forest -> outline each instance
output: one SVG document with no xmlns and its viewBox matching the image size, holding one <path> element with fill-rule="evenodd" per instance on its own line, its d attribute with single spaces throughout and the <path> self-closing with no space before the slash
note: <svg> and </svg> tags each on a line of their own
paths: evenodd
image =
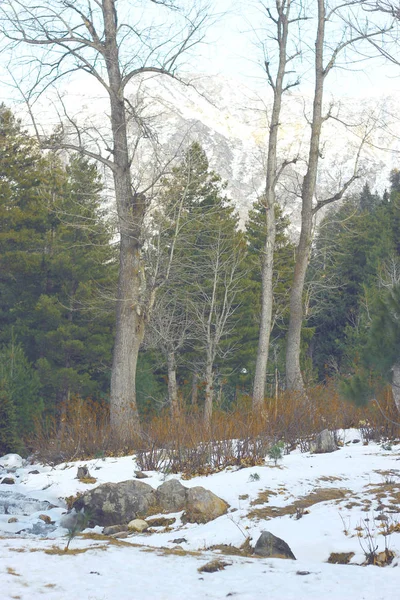
<svg viewBox="0 0 400 600">
<path fill-rule="evenodd" d="M 130 84 L 146 75 L 177 78 L 180 60 L 203 39 L 203 27 L 209 17 L 208 6 L 186 9 L 175 2 L 154 2 L 171 20 L 169 29 L 155 21 L 132 27 L 126 14 L 113 1 L 72 3 L 54 0 L 49 15 L 42 6 L 3 2 L 0 23 L 9 57 L 19 65 L 12 79 L 23 97 L 34 127 L 28 131 L 16 110 L 2 103 L 0 110 L 0 452 L 24 452 L 57 442 L 80 448 L 82 432 L 106 430 L 120 450 L 150 442 L 159 428 L 176 432 L 189 427 L 187 419 L 206 436 L 216 432 L 225 415 L 233 436 L 238 415 L 245 415 L 252 432 L 268 426 L 276 442 L 290 432 L 293 442 L 304 424 L 304 432 L 347 414 L 347 427 L 372 408 L 386 426 L 400 409 L 400 230 L 400 171 L 393 170 L 384 193 L 376 193 L 358 169 L 358 161 L 367 133 L 354 153 L 354 172 L 323 196 L 318 189 L 319 164 L 323 153 L 321 131 L 334 110 L 322 102 L 327 78 L 353 52 L 372 47 L 393 63 L 397 60 L 384 44 L 387 35 L 393 43 L 399 12 L 389 2 L 329 3 L 318 0 L 305 17 L 303 4 L 286 0 L 263 8 L 268 33 L 263 44 L 263 74 L 270 88 L 269 135 L 265 150 L 265 185 L 242 224 L 235 203 L 218 171 L 211 169 L 205 148 L 189 137 L 174 156 L 162 158 L 151 118 L 126 94 Z M 46 135 L 35 113 L 36 100 L 76 70 L 97 81 L 106 93 L 110 110 L 108 133 L 79 123 L 58 96 L 60 123 Z M 286 155 L 280 147 L 285 97 L 300 84 L 303 55 L 298 48 L 298 28 L 310 20 L 305 37 L 315 36 L 310 67 L 315 85 L 309 116 L 309 136 L 306 157 Z M 300 162 L 304 164 L 297 192 L 302 224 L 296 237 L 281 202 L 283 173 Z M 30 78 L 16 80 L 23 64 L 30 64 Z M 34 48 L 28 62 L 17 53 L 20 47 Z M 352 191 L 353 182 L 362 179 L 361 193 Z M 390 418 L 377 400 L 383 394 Z M 108 196 L 110 177 L 111 173 L 113 211 Z M 96 439 L 89 454 L 104 443 Z M 139 166 L 148 152 L 153 158 Z"/>
</svg>

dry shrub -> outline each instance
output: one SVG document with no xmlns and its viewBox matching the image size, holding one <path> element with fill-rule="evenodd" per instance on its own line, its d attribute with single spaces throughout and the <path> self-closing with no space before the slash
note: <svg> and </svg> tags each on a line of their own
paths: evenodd
<svg viewBox="0 0 400 600">
<path fill-rule="evenodd" d="M 230 411 L 215 410 L 209 428 L 204 425 L 202 411 L 198 408 L 182 410 L 174 419 L 168 411 L 144 421 L 139 437 L 132 432 L 131 442 L 122 446 L 110 433 L 108 404 L 76 397 L 63 406 L 58 418 L 52 417 L 37 424 L 35 436 L 30 441 L 30 446 L 40 461 L 52 463 L 114 455 L 136 453 L 139 467 L 143 470 L 160 470 L 164 472 L 182 472 L 187 478 L 196 474 L 207 474 L 232 466 L 246 467 L 262 464 L 271 446 L 280 441 L 284 441 L 287 451 L 299 445 L 302 451 L 308 451 L 310 441 L 315 434 L 326 428 L 332 430 L 361 427 L 364 442 L 370 439 L 394 439 L 400 436 L 399 416 L 389 389 L 383 391 L 376 401 L 363 408 L 358 407 L 340 398 L 333 381 L 324 386 L 317 386 L 309 390 L 307 396 L 285 391 L 279 398 L 266 399 L 262 412 L 255 414 L 251 409 L 251 398 L 244 395 Z"/>
</svg>

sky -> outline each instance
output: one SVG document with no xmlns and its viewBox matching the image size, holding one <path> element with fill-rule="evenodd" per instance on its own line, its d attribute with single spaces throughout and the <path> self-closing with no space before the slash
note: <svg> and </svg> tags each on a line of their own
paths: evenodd
<svg viewBox="0 0 400 600">
<path fill-rule="evenodd" d="M 261 0 L 214 0 L 212 10 L 215 15 L 212 25 L 208 28 L 205 41 L 196 51 L 190 62 L 184 65 L 186 69 L 200 73 L 219 75 L 239 80 L 250 88 L 261 89 L 266 86 L 266 76 L 261 66 L 264 58 L 260 40 L 265 40 L 272 30 L 265 28 L 267 22 Z M 332 71 L 327 80 L 326 95 L 341 96 L 360 96 L 400 94 L 400 66 L 391 64 L 380 57 L 368 61 L 362 56 L 347 56 L 356 61 L 351 67 L 339 68 Z M 302 52 L 302 57 L 296 66 L 301 76 L 300 93 L 308 94 L 312 92 L 313 84 L 312 53 L 314 19 L 301 24 L 301 31 L 297 31 L 297 24 L 292 25 L 292 31 L 296 34 L 297 42 Z M 0 81 L 12 83 L 6 69 L 6 57 L 3 53 L 0 57 Z M 3 86 L 3 99 L 8 102 L 18 99 L 18 94 L 13 87 Z M 327 31 L 327 44 L 334 48 L 335 39 L 340 39 L 341 32 L 337 27 Z M 91 84 L 85 74 L 74 77 L 84 86 L 90 88 Z M 132 7 L 137 5 L 120 3 L 121 15 L 125 6 L 130 7 L 130 19 L 137 18 Z M 164 8 L 153 4 L 153 13 L 156 19 L 163 14 Z M 371 55 L 372 47 L 364 47 L 364 54 Z M 315 4 L 313 0 L 309 0 L 312 11 Z M 272 53 L 271 64 L 275 61 Z M 139 4 L 146 5 L 139 0 Z M 398 54 L 400 58 L 400 48 Z"/>
</svg>

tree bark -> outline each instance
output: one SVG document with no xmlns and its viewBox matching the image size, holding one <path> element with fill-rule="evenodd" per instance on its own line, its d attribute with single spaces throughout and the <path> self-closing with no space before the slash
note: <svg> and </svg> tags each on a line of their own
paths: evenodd
<svg viewBox="0 0 400 600">
<path fill-rule="evenodd" d="M 176 374 L 176 365 L 175 354 L 173 350 L 169 350 L 167 356 L 168 380 L 168 394 L 171 413 L 172 418 L 176 418 L 179 413 L 179 409 L 178 392 Z"/>
<path fill-rule="evenodd" d="M 205 395 L 204 418 L 204 423 L 206 428 L 210 428 L 211 424 L 212 413 L 213 407 L 213 381 L 214 377 L 213 368 L 213 359 L 210 352 L 207 352 L 207 356 L 205 372 Z"/>
<path fill-rule="evenodd" d="M 309 153 L 307 170 L 303 180 L 301 197 L 302 199 L 301 230 L 299 242 L 297 249 L 294 276 L 290 298 L 290 315 L 287 339 L 286 362 L 286 389 L 304 393 L 304 384 L 300 366 L 301 334 L 303 319 L 303 295 L 305 278 L 309 261 L 312 239 L 313 217 L 313 200 L 315 191 L 318 167 L 321 129 L 323 121 L 322 112 L 322 105 L 325 74 L 323 64 L 323 55 L 325 28 L 325 0 L 318 0 L 318 22 L 315 49 L 315 84 Z"/>
<path fill-rule="evenodd" d="M 145 207 L 144 197 L 133 193 L 130 168 L 126 115 L 124 100 L 124 88 L 121 74 L 117 38 L 117 18 L 113 0 L 103 0 L 103 7 L 105 38 L 105 54 L 109 85 L 114 164 L 113 176 L 120 234 L 120 262 L 116 314 L 116 332 L 113 355 L 110 397 L 110 412 L 113 435 L 124 442 L 140 431 L 140 427 L 136 399 L 136 369 L 139 350 L 144 334 L 145 319 L 141 296 L 144 292 L 143 269 L 141 258 L 141 230 Z"/>
<path fill-rule="evenodd" d="M 391 385 L 393 398 L 398 412 L 400 413 L 400 362 L 395 364 L 392 368 L 392 383 Z"/>
<path fill-rule="evenodd" d="M 265 197 L 265 212 L 267 228 L 265 244 L 262 257 L 261 278 L 262 283 L 261 312 L 258 347 L 255 374 L 253 388 L 253 410 L 260 411 L 263 405 L 265 393 L 265 383 L 270 341 L 273 305 L 273 277 L 276 228 L 275 210 L 277 177 L 277 149 L 279 125 L 282 102 L 283 88 L 287 59 L 287 46 L 289 23 L 290 2 L 289 0 L 285 13 L 284 7 L 278 3 L 277 38 L 279 46 L 279 64 L 275 84 L 270 76 L 267 65 L 267 71 L 274 94 L 273 106 L 269 131 Z"/>
</svg>

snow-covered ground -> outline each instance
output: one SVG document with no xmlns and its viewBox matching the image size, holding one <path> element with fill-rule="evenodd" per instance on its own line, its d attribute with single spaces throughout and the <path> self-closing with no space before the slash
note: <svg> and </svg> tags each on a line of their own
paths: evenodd
<svg viewBox="0 0 400 600">
<path fill-rule="evenodd" d="M 135 457 L 109 458 L 51 466 L 10 462 L 0 459 L 0 478 L 13 477 L 15 485 L 0 484 L 0 598 L 69 600 L 196 600 L 232 597 L 241 600 L 318 600 L 394 600 L 399 597 L 400 577 L 400 496 L 400 446 L 363 445 L 358 431 L 341 432 L 345 444 L 335 453 L 315 455 L 295 451 L 284 457 L 277 467 L 269 460 L 262 466 L 240 469 L 230 469 L 210 476 L 181 481 L 187 487 L 202 485 L 231 504 L 228 514 L 206 524 L 182 524 L 178 512 L 172 530 L 166 532 L 135 534 L 117 541 L 99 536 L 77 536 L 71 541 L 69 553 L 64 553 L 67 532 L 59 523 L 66 510 L 65 498 L 106 482 L 116 482 L 134 478 Z M 264 529 L 288 542 L 297 560 L 269 559 L 244 556 L 224 555 L 225 569 L 214 573 L 199 573 L 198 568 L 221 554 L 209 548 L 217 544 L 231 544 L 239 548 L 249 535 L 253 546 Z M 387 546 L 395 555 L 392 564 L 383 568 L 375 566 L 361 566 L 365 560 L 364 549 L 368 549 L 367 530 L 371 543 L 380 552 Z M 327 560 L 332 552 L 354 552 L 350 565 L 328 564 Z M 95 484 L 83 484 L 76 478 L 77 467 L 84 464 L 97 480 Z M 148 471 L 149 478 L 144 481 L 157 488 L 165 479 L 181 477 Z M 270 518 L 269 511 L 285 513 L 285 507 L 295 507 L 303 499 L 305 510 Z M 53 523 L 46 525 L 39 515 L 48 515 Z M 333 500 L 323 501 L 328 490 L 332 491 Z M 388 537 L 381 534 L 383 530 L 394 530 Z M 100 527 L 83 533 L 101 533 Z"/>
</svg>

